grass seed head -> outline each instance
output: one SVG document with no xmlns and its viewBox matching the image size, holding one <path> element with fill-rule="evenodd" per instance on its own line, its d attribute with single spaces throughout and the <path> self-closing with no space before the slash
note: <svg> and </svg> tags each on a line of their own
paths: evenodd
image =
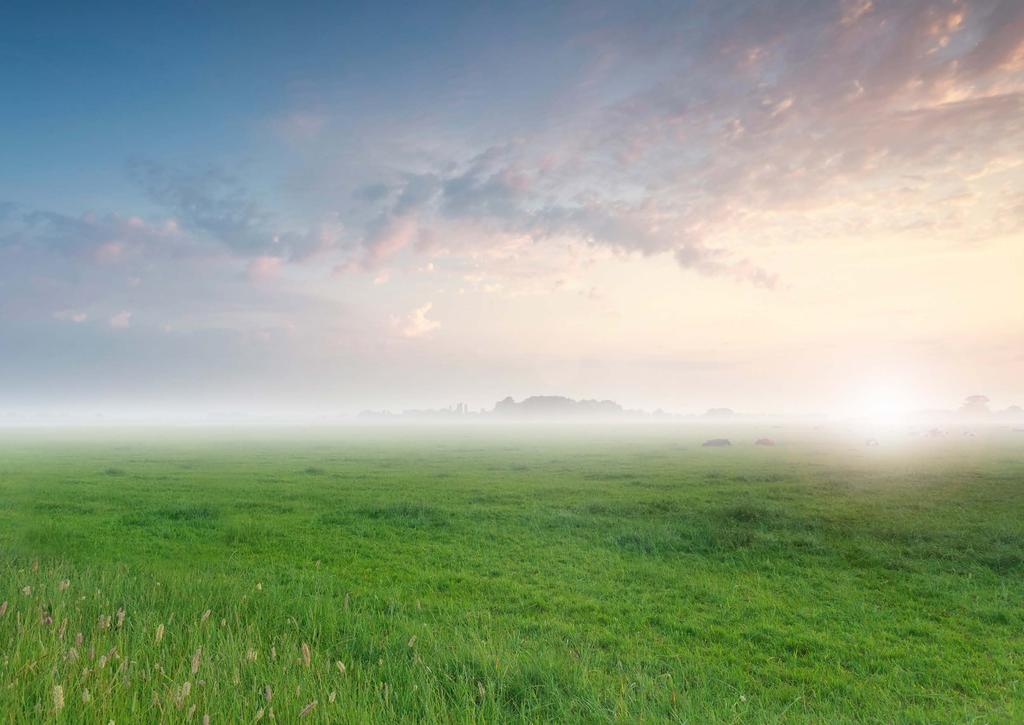
<svg viewBox="0 0 1024 725">
<path fill-rule="evenodd" d="M 305 706 L 299 715 L 300 718 L 308 716 L 317 706 L 317 701 L 313 700 Z"/>
<path fill-rule="evenodd" d="M 303 642 L 301 646 L 302 654 L 302 660 L 305 667 L 310 667 L 311 663 L 311 652 L 309 647 L 307 643 Z"/>
<path fill-rule="evenodd" d="M 165 630 L 165 625 L 161 622 L 156 629 L 155 635 L 155 639 L 156 643 L 160 643 L 163 638 Z"/>
<path fill-rule="evenodd" d="M 66 590 L 70 587 L 70 579 L 64 579 L 59 582 L 58 586 L 58 590 L 62 592 Z"/>
<path fill-rule="evenodd" d="M 212 610 L 208 609 L 204 611 L 204 612 L 201 616 L 200 624 L 201 623 L 205 623 L 210 617 L 212 613 Z"/>
<path fill-rule="evenodd" d="M 196 651 L 192 657 L 191 662 L 191 671 L 193 675 L 197 674 L 200 666 L 202 655 L 202 649 L 200 646 Z"/>
<path fill-rule="evenodd" d="M 346 672 L 346 667 L 342 661 L 338 660 L 337 662 L 336 660 L 336 666 L 340 674 L 344 675 Z"/>
<path fill-rule="evenodd" d="M 0 617 L 4 616 L 6 614 L 8 607 L 8 602 L 9 601 L 5 600 L 0 604 Z"/>
<path fill-rule="evenodd" d="M 60 685 L 54 685 L 52 689 L 52 695 L 54 711 L 58 713 L 63 710 L 65 704 L 63 687 Z"/>
<path fill-rule="evenodd" d="M 268 703 L 272 701 L 273 693 L 271 686 L 268 683 L 264 688 L 263 694 L 265 699 Z"/>
</svg>

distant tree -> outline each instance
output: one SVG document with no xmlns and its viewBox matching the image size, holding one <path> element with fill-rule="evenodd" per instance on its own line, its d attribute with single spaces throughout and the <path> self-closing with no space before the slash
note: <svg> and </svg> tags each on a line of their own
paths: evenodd
<svg viewBox="0 0 1024 725">
<path fill-rule="evenodd" d="M 735 415 L 735 411 L 729 408 L 709 408 L 704 415 L 706 417 L 729 417 Z"/>
<path fill-rule="evenodd" d="M 515 401 L 511 396 L 507 396 L 507 397 L 495 404 L 494 413 L 505 414 L 516 412 L 517 405 Z"/>
<path fill-rule="evenodd" d="M 990 400 L 987 396 L 981 395 L 971 395 L 966 398 L 960 409 L 961 414 L 976 415 L 989 415 L 990 411 L 988 407 Z"/>
</svg>

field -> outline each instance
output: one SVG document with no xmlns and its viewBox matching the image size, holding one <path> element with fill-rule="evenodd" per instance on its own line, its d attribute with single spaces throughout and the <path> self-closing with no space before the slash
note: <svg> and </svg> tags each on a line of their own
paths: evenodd
<svg viewBox="0 0 1024 725">
<path fill-rule="evenodd" d="M 381 429 L 1 432 L 0 440 L 0 722 L 226 722 L 276 719 L 283 722 L 495 721 L 863 722 L 1024 721 L 1024 434 L 992 431 L 973 438 L 904 441 L 868 448 L 854 435 L 776 430 L 774 449 L 750 445 L 763 431 L 653 427 L 574 429 Z M 733 448 L 701 448 L 711 434 L 733 437 Z"/>
</svg>

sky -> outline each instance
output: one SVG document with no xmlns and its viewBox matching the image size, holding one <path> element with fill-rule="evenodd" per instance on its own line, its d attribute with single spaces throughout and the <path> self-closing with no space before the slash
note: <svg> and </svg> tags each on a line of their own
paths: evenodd
<svg viewBox="0 0 1024 725">
<path fill-rule="evenodd" d="M 367 408 L 488 407 L 507 395 L 559 394 L 686 413 L 722 406 L 752 412 L 850 412 L 870 407 L 951 408 L 968 394 L 987 394 L 996 408 L 1024 401 L 1024 3 L 1019 0 L 677 0 L 673 2 L 463 3 L 5 3 L 0 20 L 0 415 L 347 415 Z"/>
</svg>

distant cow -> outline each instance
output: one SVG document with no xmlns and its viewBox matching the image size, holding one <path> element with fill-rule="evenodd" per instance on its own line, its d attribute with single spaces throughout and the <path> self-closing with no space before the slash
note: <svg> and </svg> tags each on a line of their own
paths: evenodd
<svg viewBox="0 0 1024 725">
<path fill-rule="evenodd" d="M 760 438 L 755 441 L 755 445 L 762 446 L 775 446 L 776 444 L 774 440 L 770 438 Z"/>
<path fill-rule="evenodd" d="M 721 438 L 717 438 L 713 439 L 709 439 L 702 444 L 703 447 L 722 447 L 731 446 L 731 442 L 729 439 Z"/>
<path fill-rule="evenodd" d="M 879 445 L 878 439 L 870 438 L 865 441 L 865 445 L 871 447 L 875 447 Z"/>
</svg>

